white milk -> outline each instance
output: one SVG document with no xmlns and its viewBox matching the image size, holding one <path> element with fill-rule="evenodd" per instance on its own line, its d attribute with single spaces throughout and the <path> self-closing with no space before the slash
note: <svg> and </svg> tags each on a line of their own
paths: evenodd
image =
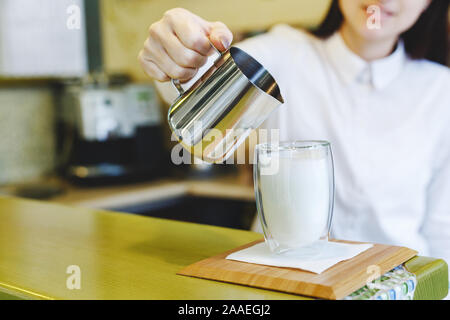
<svg viewBox="0 0 450 320">
<path fill-rule="evenodd" d="M 278 168 L 273 175 L 260 175 L 260 186 L 263 210 L 268 229 L 273 238 L 280 246 L 291 248 L 309 244 L 317 240 L 326 233 L 330 201 L 330 184 L 327 159 L 323 157 L 317 157 L 313 159 L 306 157 L 296 157 L 292 155 L 288 158 L 281 155 L 278 159 Z M 271 160 L 269 161 L 276 161 L 276 157 Z"/>
</svg>

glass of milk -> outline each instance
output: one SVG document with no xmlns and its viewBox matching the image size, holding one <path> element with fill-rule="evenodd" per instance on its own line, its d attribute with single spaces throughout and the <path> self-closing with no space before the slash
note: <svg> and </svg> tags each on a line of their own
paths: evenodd
<svg viewBox="0 0 450 320">
<path fill-rule="evenodd" d="M 320 240 L 327 241 L 331 226 L 334 198 L 334 170 L 332 152 L 330 143 L 325 141 L 297 141 L 293 142 L 257 145 L 255 150 L 254 179 L 255 190 L 258 213 L 266 241 L 272 252 L 281 253 L 292 249 L 313 247 L 317 249 L 317 243 L 324 243 Z"/>
</svg>

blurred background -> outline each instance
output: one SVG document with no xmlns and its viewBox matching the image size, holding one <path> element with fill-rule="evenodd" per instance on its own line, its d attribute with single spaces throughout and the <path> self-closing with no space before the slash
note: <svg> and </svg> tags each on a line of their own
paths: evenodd
<svg viewBox="0 0 450 320">
<path fill-rule="evenodd" d="M 230 0 L 224 1 L 192 0 L 0 0 L 0 194 L 38 199 L 79 206 L 117 210 L 130 213 L 244 229 L 249 229 L 256 211 L 252 184 L 239 177 L 236 167 L 204 164 L 175 165 L 169 160 L 173 145 L 166 120 L 168 106 L 162 103 L 151 82 L 141 70 L 136 56 L 144 43 L 149 25 L 160 19 L 166 10 L 176 7 L 184 7 L 210 21 L 222 21 L 232 30 L 236 41 L 264 32 L 271 26 L 281 22 L 312 29 L 321 21 L 329 6 L 331 0 Z"/>
</svg>

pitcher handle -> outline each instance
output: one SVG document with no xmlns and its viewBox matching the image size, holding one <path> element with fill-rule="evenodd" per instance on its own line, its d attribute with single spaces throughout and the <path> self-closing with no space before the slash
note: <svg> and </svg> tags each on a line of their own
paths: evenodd
<svg viewBox="0 0 450 320">
<path fill-rule="evenodd" d="M 185 93 L 185 91 L 182 87 L 180 82 L 179 79 L 171 79 L 171 82 L 172 84 L 178 92 L 180 97 L 181 96 Z M 211 40 L 208 39 L 211 46 L 219 55 L 219 56 L 217 59 L 221 57 L 224 54 L 218 49 L 217 49 L 211 41 Z"/>
<path fill-rule="evenodd" d="M 179 80 L 177 79 L 171 79 L 172 84 L 178 92 L 180 97 L 181 96 L 185 93 L 185 91 L 182 87 Z"/>
</svg>

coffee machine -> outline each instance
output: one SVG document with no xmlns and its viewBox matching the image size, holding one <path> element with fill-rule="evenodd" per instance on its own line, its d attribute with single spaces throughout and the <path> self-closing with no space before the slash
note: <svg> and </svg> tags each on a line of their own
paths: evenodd
<svg viewBox="0 0 450 320">
<path fill-rule="evenodd" d="M 60 101 L 59 142 L 59 152 L 62 165 L 59 171 L 71 182 L 87 186 L 140 181 L 162 177 L 168 174 L 169 155 L 164 146 L 164 141 L 162 124 L 163 120 L 160 102 L 153 86 L 149 84 L 134 84 L 126 81 L 109 78 L 110 79 L 81 80 L 74 83 L 66 83 L 63 88 Z"/>
</svg>

